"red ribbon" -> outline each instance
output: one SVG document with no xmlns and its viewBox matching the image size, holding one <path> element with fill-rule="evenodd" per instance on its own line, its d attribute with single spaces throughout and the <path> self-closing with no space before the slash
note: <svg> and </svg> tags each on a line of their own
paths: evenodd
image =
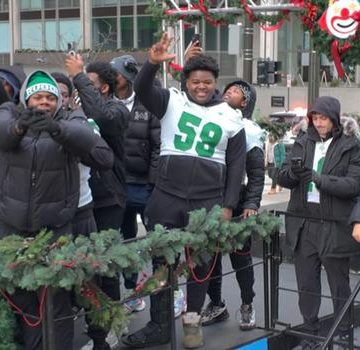
<svg viewBox="0 0 360 350">
<path fill-rule="evenodd" d="M 260 25 L 260 26 L 263 30 L 267 32 L 271 32 L 275 31 L 279 29 L 283 26 L 285 22 L 285 18 L 284 18 L 279 21 L 279 22 L 274 25 L 266 26 L 268 25 Z"/>
<path fill-rule="evenodd" d="M 183 68 L 182 66 L 176 63 L 172 62 L 170 62 L 169 65 L 169 67 L 178 72 L 182 72 Z"/>
<path fill-rule="evenodd" d="M 249 18 L 250 21 L 253 22 L 257 21 L 257 17 L 255 16 L 253 12 L 248 5 L 246 1 L 247 0 L 241 0 L 241 4 L 243 5 L 244 10 L 247 14 Z"/>
<path fill-rule="evenodd" d="M 345 42 L 343 46 L 340 46 L 338 40 L 334 40 L 331 44 L 331 54 L 337 71 L 340 78 L 344 78 L 345 76 L 345 72 L 342 63 L 341 59 L 341 55 L 345 53 L 351 48 L 351 44 L 349 42 Z"/>
</svg>

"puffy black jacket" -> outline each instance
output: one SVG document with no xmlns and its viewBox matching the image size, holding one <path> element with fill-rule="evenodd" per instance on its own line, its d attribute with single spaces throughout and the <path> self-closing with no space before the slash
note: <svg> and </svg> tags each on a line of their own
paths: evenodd
<svg viewBox="0 0 360 350">
<path fill-rule="evenodd" d="M 55 137 L 46 132 L 33 132 L 30 128 L 23 136 L 19 136 L 14 133 L 14 126 L 19 114 L 19 108 L 10 102 L 0 105 L 0 221 L 16 229 L 20 232 L 36 232 L 44 227 L 50 228 L 57 228 L 63 226 L 71 221 L 78 206 L 79 194 L 79 183 L 78 158 L 83 159 L 89 165 L 99 166 L 96 155 L 99 137 L 90 127 L 76 119 L 69 120 L 65 112 L 60 108 L 53 118 L 59 122 L 60 132 Z M 104 167 L 110 165 L 104 163 Z M 110 164 L 113 159 L 109 158 Z"/>
<path fill-rule="evenodd" d="M 114 154 L 114 165 L 112 170 L 100 171 L 92 171 L 92 175 L 90 181 L 95 207 L 105 207 L 115 205 L 125 206 L 125 198 L 126 194 L 125 187 L 124 145 L 125 131 L 128 125 L 129 113 L 126 107 L 119 101 L 112 98 L 103 99 L 99 92 L 83 72 L 74 77 L 73 82 L 75 87 L 78 91 L 84 112 L 87 117 L 94 119 L 99 127 L 101 136 L 111 148 Z"/>
<path fill-rule="evenodd" d="M 352 228 L 348 222 L 356 201 L 356 197 L 360 190 L 360 147 L 359 142 L 355 137 L 345 136 L 339 128 L 333 136 L 333 140 L 327 152 L 321 175 L 319 215 L 316 215 L 312 205 L 307 202 L 307 185 L 294 179 L 290 171 L 292 157 L 301 157 L 305 167 L 312 169 L 315 146 L 315 142 L 320 141 L 319 136 L 313 126 L 310 126 L 307 132 L 296 139 L 289 156 L 284 163 L 279 173 L 278 180 L 278 185 L 291 189 L 291 196 L 288 207 L 289 213 L 294 213 L 295 217 L 288 216 L 285 221 L 287 240 L 291 247 L 295 249 L 305 221 L 304 217 L 314 217 L 323 221 L 322 230 L 316 238 L 320 256 L 343 257 L 358 253 L 360 247 L 351 236 Z"/>
<path fill-rule="evenodd" d="M 126 182 L 131 184 L 145 184 L 150 183 L 154 184 L 156 180 L 157 165 L 160 151 L 160 123 L 157 117 L 147 111 L 145 107 L 140 103 L 139 99 L 135 96 L 134 104 L 130 116 L 128 129 L 126 130 L 125 145 L 125 160 Z"/>
</svg>

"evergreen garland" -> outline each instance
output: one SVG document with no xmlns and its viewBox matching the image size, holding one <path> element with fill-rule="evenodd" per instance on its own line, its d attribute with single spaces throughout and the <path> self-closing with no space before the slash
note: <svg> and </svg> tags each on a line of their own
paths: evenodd
<svg viewBox="0 0 360 350">
<path fill-rule="evenodd" d="M 260 127 L 268 132 L 268 134 L 272 136 L 273 139 L 277 141 L 282 139 L 290 128 L 291 124 L 287 122 L 279 122 L 273 121 L 268 117 L 261 117 L 256 120 L 256 122 Z"/>
<path fill-rule="evenodd" d="M 317 51 L 325 54 L 329 60 L 333 60 L 331 53 L 331 43 L 336 38 L 320 29 L 318 21 L 329 5 L 329 0 L 303 0 L 305 1 L 292 0 L 292 3 L 302 8 L 302 11 L 294 12 L 295 16 L 299 18 L 303 25 L 305 31 L 309 31 L 314 42 L 314 46 Z M 148 11 L 155 20 L 165 20 L 171 25 L 182 19 L 186 22 L 190 23 L 197 22 L 204 17 L 206 21 L 213 25 L 227 25 L 231 23 L 235 23 L 239 15 L 229 14 L 216 14 L 204 11 L 201 16 L 190 16 L 182 14 L 170 15 L 169 12 L 172 8 L 171 2 L 168 0 L 159 3 L 164 3 L 164 9 L 157 1 L 152 1 L 149 6 Z M 229 7 L 237 7 L 243 9 L 252 22 L 256 22 L 263 28 L 281 23 L 281 21 L 289 19 L 289 11 L 279 11 L 273 14 L 266 14 L 254 13 L 248 8 L 247 1 L 241 0 L 229 0 Z M 341 61 L 346 66 L 354 66 L 360 64 L 360 25 L 355 36 L 344 40 L 338 39 L 340 47 L 347 43 L 351 44 L 351 48 L 341 55 Z M 209 0 L 207 1 L 202 1 L 206 10 L 217 5 Z M 198 9 L 200 1 L 191 0 L 191 4 Z"/>
<path fill-rule="evenodd" d="M 16 329 L 16 323 L 15 314 L 11 311 L 10 307 L 5 300 L 0 297 L 0 350 L 18 350 L 20 349 L 19 345 L 15 343 L 15 334 L 14 330 Z"/>
<path fill-rule="evenodd" d="M 91 282 L 98 275 L 112 277 L 117 273 L 122 272 L 129 274 L 143 270 L 154 257 L 165 257 L 167 264 L 173 264 L 185 247 L 191 247 L 191 260 L 196 264 L 205 260 L 211 255 L 219 251 L 225 254 L 242 248 L 245 241 L 251 234 L 269 241 L 272 233 L 279 228 L 280 220 L 265 212 L 242 221 L 223 221 L 222 210 L 218 205 L 211 210 L 199 209 L 190 213 L 189 222 L 185 228 L 169 230 L 160 225 L 156 225 L 154 230 L 141 239 L 125 244 L 117 230 L 102 231 L 98 233 L 91 233 L 89 237 L 79 236 L 73 240 L 70 236 L 63 236 L 54 242 L 51 232 L 42 231 L 34 238 L 24 238 L 17 235 L 11 235 L 0 240 L 0 284 L 4 291 L 11 293 L 17 288 L 36 290 L 43 286 L 49 286 L 56 288 L 75 289 L 82 305 L 91 311 L 90 316 L 95 324 L 114 329 L 119 334 L 128 321 L 121 304 L 112 301 Z M 161 269 L 143 283 L 135 292 L 137 296 L 157 290 L 166 285 L 167 275 L 166 270 Z"/>
</svg>

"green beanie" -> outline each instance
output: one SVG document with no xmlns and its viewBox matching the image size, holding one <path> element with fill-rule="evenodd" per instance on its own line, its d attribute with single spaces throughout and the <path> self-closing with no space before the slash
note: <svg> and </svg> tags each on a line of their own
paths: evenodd
<svg viewBox="0 0 360 350">
<path fill-rule="evenodd" d="M 54 81 L 49 75 L 44 72 L 40 71 L 36 71 L 36 72 L 32 74 L 29 80 L 28 80 L 25 92 L 25 100 L 27 101 L 32 95 L 37 93 L 40 92 L 48 92 L 56 96 L 57 97 L 59 97 L 59 90 L 57 85 Z"/>
</svg>

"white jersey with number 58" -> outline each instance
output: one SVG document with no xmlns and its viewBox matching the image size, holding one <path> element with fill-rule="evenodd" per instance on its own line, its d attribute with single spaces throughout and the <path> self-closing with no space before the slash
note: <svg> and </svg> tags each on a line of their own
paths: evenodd
<svg viewBox="0 0 360 350">
<path fill-rule="evenodd" d="M 232 109 L 226 102 L 207 107 L 199 105 L 192 102 L 188 99 L 185 93 L 171 87 L 169 101 L 165 115 L 161 118 L 161 148 L 160 155 L 179 155 L 204 158 L 214 162 L 225 164 L 225 158 L 228 140 L 238 133 L 244 126 L 241 111 Z"/>
</svg>

